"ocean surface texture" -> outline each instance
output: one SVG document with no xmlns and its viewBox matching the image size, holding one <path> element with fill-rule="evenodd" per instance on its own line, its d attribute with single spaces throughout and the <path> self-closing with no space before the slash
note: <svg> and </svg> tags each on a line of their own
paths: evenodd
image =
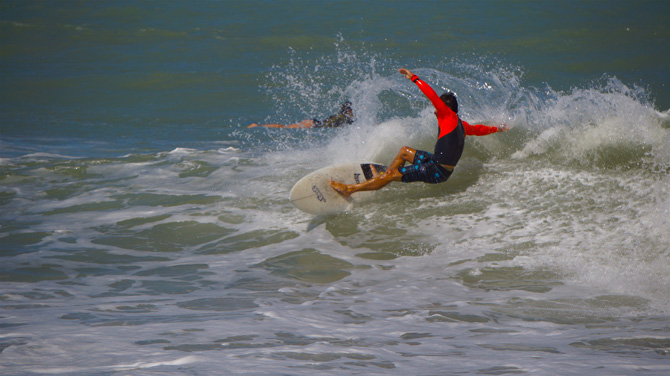
<svg viewBox="0 0 670 376">
<path fill-rule="evenodd" d="M 56 375 L 78 376 L 213 375 L 669 375 L 670 359 L 670 1 L 634 1 L 74 1 L 1 0 L 0 5 L 0 374 L 5 376 Z M 433 107 L 417 87 L 397 72 L 405 66 L 440 92 L 451 90 L 458 95 L 461 117 L 472 124 L 508 124 L 510 132 L 467 138 L 464 155 L 450 180 L 439 185 L 393 183 L 345 213 L 318 218 L 296 210 L 288 200 L 289 190 L 300 177 L 325 166 L 362 160 L 388 164 L 403 145 L 432 151 L 437 131 Z M 347 100 L 352 102 L 357 121 L 340 129 L 290 129 L 246 128 L 251 123 L 285 123 L 330 116 Z"/>
</svg>

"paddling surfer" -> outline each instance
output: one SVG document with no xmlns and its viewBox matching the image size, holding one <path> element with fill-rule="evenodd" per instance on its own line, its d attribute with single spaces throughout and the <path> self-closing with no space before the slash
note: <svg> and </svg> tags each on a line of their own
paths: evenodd
<svg viewBox="0 0 670 376">
<path fill-rule="evenodd" d="M 296 123 L 286 125 L 273 123 L 269 124 L 261 124 L 253 123 L 246 128 L 258 127 L 259 126 L 270 128 L 315 128 L 338 127 L 353 123 L 354 119 L 353 111 L 351 106 L 351 102 L 347 101 L 342 104 L 338 113 L 323 120 L 313 119 L 309 119 Z"/>
</svg>

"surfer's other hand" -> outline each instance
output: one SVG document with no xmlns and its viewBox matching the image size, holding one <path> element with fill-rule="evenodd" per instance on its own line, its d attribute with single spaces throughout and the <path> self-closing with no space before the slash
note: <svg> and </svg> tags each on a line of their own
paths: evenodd
<svg viewBox="0 0 670 376">
<path fill-rule="evenodd" d="M 407 69 L 403 68 L 401 68 L 400 67 L 399 72 L 405 76 L 405 78 L 410 79 L 413 75 L 411 71 Z"/>
</svg>

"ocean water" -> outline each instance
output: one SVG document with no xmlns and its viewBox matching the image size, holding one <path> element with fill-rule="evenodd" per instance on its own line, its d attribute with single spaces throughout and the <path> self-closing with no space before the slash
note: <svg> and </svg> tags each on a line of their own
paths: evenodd
<svg viewBox="0 0 670 376">
<path fill-rule="evenodd" d="M 670 371 L 670 172 L 669 3 L 664 1 L 470 2 L 236 1 L 81 2 L 1 1 L 0 18 L 0 373 L 4 375 L 447 375 L 465 374 L 592 375 L 667 375 Z M 438 186 L 394 183 L 346 213 L 317 218 L 296 210 L 287 199 L 292 185 L 305 174 L 331 164 L 367 160 L 388 163 L 403 144 L 431 151 L 437 129 L 432 107 L 417 88 L 396 71 L 409 67 L 439 92 L 448 89 L 458 93 L 462 118 L 471 123 L 508 124 L 510 132 L 467 139 L 465 153 L 451 180 Z M 352 101 L 357 121 L 345 128 L 298 130 L 246 128 L 252 122 L 289 122 L 329 116 L 346 100 Z"/>
</svg>

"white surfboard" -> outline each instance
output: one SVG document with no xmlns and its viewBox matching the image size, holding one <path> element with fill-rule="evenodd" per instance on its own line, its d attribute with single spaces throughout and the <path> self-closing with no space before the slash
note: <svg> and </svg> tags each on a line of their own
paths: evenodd
<svg viewBox="0 0 670 376">
<path fill-rule="evenodd" d="M 370 162 L 366 163 L 352 163 L 326 167 L 313 172 L 300 179 L 293 187 L 289 196 L 290 200 L 295 207 L 310 214 L 318 215 L 331 214 L 346 211 L 355 203 L 364 201 L 374 195 L 375 191 L 357 192 L 348 197 L 344 197 L 332 188 L 329 183 L 330 179 L 347 184 L 355 184 L 363 182 L 372 178 L 372 173 L 370 165 L 374 165 L 377 171 L 381 173 L 386 170 L 386 166 Z"/>
</svg>

